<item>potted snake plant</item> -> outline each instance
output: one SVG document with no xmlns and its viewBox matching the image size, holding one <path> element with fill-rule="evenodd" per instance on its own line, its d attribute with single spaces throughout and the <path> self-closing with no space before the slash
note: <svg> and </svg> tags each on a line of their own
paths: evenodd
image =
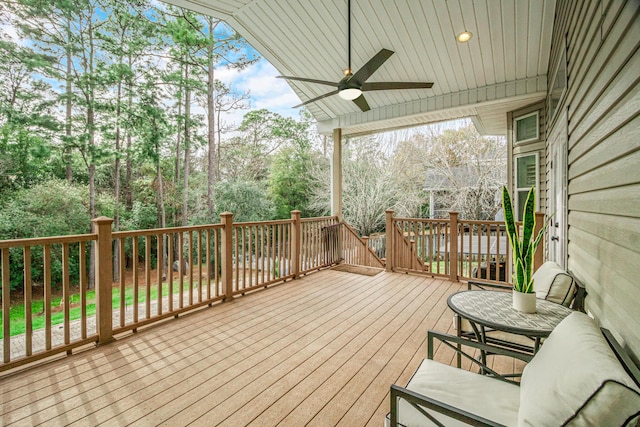
<svg viewBox="0 0 640 427">
<path fill-rule="evenodd" d="M 522 235 L 519 234 L 513 209 L 512 199 L 506 187 L 503 187 L 502 196 L 502 201 L 507 235 L 512 249 L 514 266 L 513 283 L 513 307 L 521 312 L 531 313 L 535 312 L 536 295 L 534 291 L 533 280 L 533 266 L 534 254 L 544 234 L 544 226 L 535 237 L 534 235 L 535 223 L 535 187 L 530 188 L 525 204 L 523 214 Z"/>
</svg>

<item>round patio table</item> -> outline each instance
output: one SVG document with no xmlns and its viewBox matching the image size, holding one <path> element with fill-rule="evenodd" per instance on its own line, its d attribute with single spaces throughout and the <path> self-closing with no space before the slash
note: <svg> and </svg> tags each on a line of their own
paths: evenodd
<svg viewBox="0 0 640 427">
<path fill-rule="evenodd" d="M 536 313 L 529 314 L 515 310 L 512 306 L 512 292 L 481 290 L 470 290 L 455 293 L 449 296 L 447 303 L 450 308 L 462 318 L 469 320 L 479 341 L 486 342 L 485 327 L 497 330 L 530 337 L 534 340 L 533 354 L 538 351 L 540 344 L 540 339 L 548 336 L 552 331 L 572 310 L 559 304 L 541 299 L 536 299 Z M 460 327 L 457 332 L 460 334 Z"/>
</svg>

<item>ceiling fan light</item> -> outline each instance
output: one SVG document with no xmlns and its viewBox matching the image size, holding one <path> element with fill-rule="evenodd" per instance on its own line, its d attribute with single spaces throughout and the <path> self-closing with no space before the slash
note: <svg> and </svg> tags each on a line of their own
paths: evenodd
<svg viewBox="0 0 640 427">
<path fill-rule="evenodd" d="M 340 97 L 346 100 L 353 100 L 361 96 L 362 92 L 359 88 L 347 88 L 340 91 L 339 94 Z"/>
<path fill-rule="evenodd" d="M 470 40 L 472 37 L 473 36 L 471 32 L 465 31 L 457 35 L 457 37 L 456 37 L 459 42 L 464 43 Z"/>
</svg>

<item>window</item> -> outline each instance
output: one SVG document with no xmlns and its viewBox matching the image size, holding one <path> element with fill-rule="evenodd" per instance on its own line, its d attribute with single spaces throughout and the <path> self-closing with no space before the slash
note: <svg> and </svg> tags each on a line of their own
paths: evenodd
<svg viewBox="0 0 640 427">
<path fill-rule="evenodd" d="M 532 186 L 536 186 L 536 198 L 539 190 L 538 157 L 538 153 L 537 152 L 516 157 L 515 163 L 516 169 L 515 185 L 516 199 L 515 203 L 517 208 L 517 219 L 518 221 L 522 220 L 524 205 L 529 191 Z"/>
<path fill-rule="evenodd" d="M 515 118 L 515 140 L 516 144 L 532 141 L 537 141 L 539 138 L 539 114 L 537 110 L 536 112 L 523 116 Z"/>
<path fill-rule="evenodd" d="M 559 63 L 554 74 L 552 84 L 548 96 L 548 100 L 549 124 L 553 121 L 557 108 L 566 90 L 567 84 L 567 73 L 566 50 L 563 50 Z"/>
</svg>

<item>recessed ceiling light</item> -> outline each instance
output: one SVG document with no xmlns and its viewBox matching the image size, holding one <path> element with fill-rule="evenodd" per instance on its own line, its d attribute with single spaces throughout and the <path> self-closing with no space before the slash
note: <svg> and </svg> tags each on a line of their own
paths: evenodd
<svg viewBox="0 0 640 427">
<path fill-rule="evenodd" d="M 457 35 L 457 40 L 462 43 L 469 41 L 472 37 L 472 33 L 467 31 L 465 31 Z"/>
</svg>

